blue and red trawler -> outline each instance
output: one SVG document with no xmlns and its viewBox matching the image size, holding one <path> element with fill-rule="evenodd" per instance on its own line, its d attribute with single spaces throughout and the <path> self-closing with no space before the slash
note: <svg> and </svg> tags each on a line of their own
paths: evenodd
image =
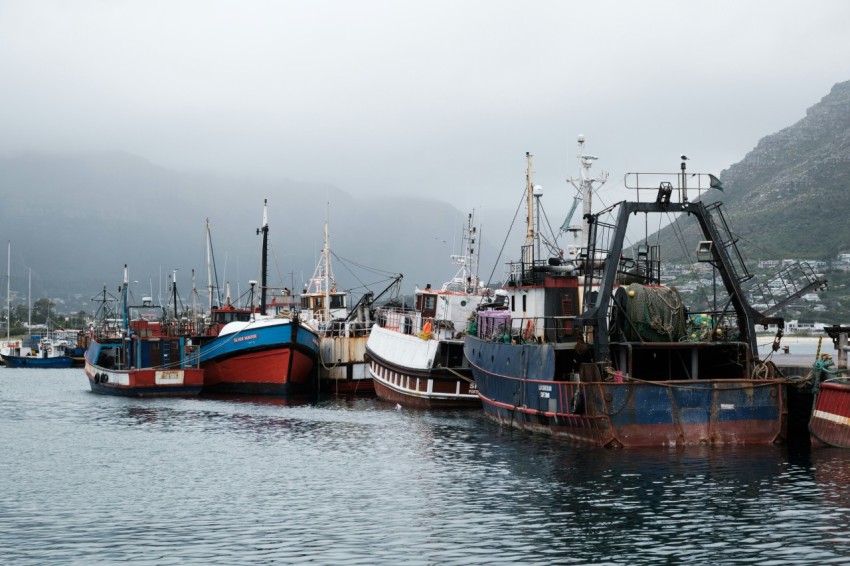
<svg viewBox="0 0 850 566">
<path fill-rule="evenodd" d="M 709 444 L 770 444 L 786 436 L 787 409 L 785 380 L 775 377 L 772 364 L 759 360 L 754 324 L 782 323 L 782 319 L 767 317 L 750 306 L 740 284 L 750 278 L 718 202 L 707 204 L 702 199 L 720 184 L 714 176 L 686 173 L 684 160 L 679 174 L 627 174 L 625 185 L 638 193 L 634 202 L 624 201 L 593 215 L 589 209 L 592 186 L 605 178 L 593 179 L 587 174 L 595 156 L 579 155 L 583 169 L 578 198 L 585 199 L 584 227 L 574 230 L 565 226 L 561 233 L 582 232 L 582 245 L 568 247 L 566 255 L 556 246 L 546 247 L 557 238 L 539 238 L 540 225 L 533 220 L 540 191 L 532 184 L 530 155 L 527 176 L 528 233 L 520 261 L 511 263 L 507 284 L 497 292 L 498 304 L 479 311 L 474 330 L 465 337 L 464 353 L 468 360 L 487 416 L 502 424 L 531 431 L 547 433 L 574 443 L 607 447 L 670 446 Z M 715 275 L 718 286 L 691 295 L 692 304 L 685 305 L 684 293 L 662 284 L 660 245 L 648 245 L 648 238 L 631 247 L 624 245 L 630 217 L 648 228 L 656 217 L 678 214 L 700 241 L 677 251 L 696 260 L 693 270 Z"/>
<path fill-rule="evenodd" d="M 300 323 L 296 315 L 291 318 L 270 316 L 266 313 L 267 285 L 268 219 L 267 206 L 265 202 L 262 228 L 257 231 L 263 235 L 260 293 L 260 307 L 236 308 L 228 304 L 211 310 L 213 335 L 200 337 L 200 365 L 205 371 L 204 392 L 261 395 L 292 395 L 303 394 L 314 390 L 317 380 L 316 369 L 319 347 L 319 338 L 315 331 Z M 255 281 L 252 285 L 252 304 Z"/>
<path fill-rule="evenodd" d="M 143 299 L 141 306 L 127 305 L 128 273 L 125 265 L 124 281 L 121 290 L 121 297 L 116 301 L 120 306 L 120 313 L 110 312 L 105 288 L 97 325 L 91 329 L 88 349 L 85 354 L 85 371 L 92 391 L 101 394 L 137 397 L 188 396 L 198 395 L 202 388 L 204 371 L 197 366 L 197 354 L 188 335 L 176 333 L 177 324 L 169 324 L 163 306 L 153 305 L 150 299 Z M 176 282 L 171 290 L 176 295 Z"/>
</svg>

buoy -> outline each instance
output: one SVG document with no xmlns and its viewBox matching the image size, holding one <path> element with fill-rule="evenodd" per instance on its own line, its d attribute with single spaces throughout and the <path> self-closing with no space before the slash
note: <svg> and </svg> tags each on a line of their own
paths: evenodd
<svg viewBox="0 0 850 566">
<path fill-rule="evenodd" d="M 632 289 L 631 288 L 628 292 L 628 296 L 631 298 L 633 298 L 635 295 L 635 291 Z"/>
</svg>

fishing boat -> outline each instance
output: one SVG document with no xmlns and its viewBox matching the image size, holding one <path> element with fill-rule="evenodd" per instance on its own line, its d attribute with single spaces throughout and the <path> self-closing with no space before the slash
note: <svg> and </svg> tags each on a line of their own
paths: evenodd
<svg viewBox="0 0 850 566">
<path fill-rule="evenodd" d="M 382 307 L 376 310 L 376 323 L 372 326 L 366 345 L 369 368 L 378 398 L 404 406 L 424 409 L 462 407 L 480 407 L 475 384 L 463 354 L 463 335 L 470 317 L 487 294 L 487 290 L 478 280 L 477 230 L 470 213 L 463 237 L 464 254 L 452 256 L 453 262 L 461 266 L 455 276 L 436 290 L 429 285 L 422 289 L 416 286 L 414 307 L 410 309 L 401 307 Z"/>
<path fill-rule="evenodd" d="M 394 277 L 392 283 L 377 296 L 368 290 L 352 308 L 348 308 L 349 293 L 337 288 L 332 266 L 329 231 L 327 221 L 324 226 L 324 245 L 320 259 L 306 289 L 300 296 L 301 317 L 309 327 L 316 331 L 320 339 L 319 356 L 320 391 L 335 394 L 374 394 L 374 384 L 366 362 L 366 345 L 373 322 L 372 310 L 374 302 L 399 283 L 401 276 Z"/>
<path fill-rule="evenodd" d="M 48 336 L 37 336 L 32 338 L 31 346 L 25 347 L 9 348 L 0 355 L 8 368 L 68 368 L 72 366 L 73 359 L 66 350 L 68 345 L 65 341 Z M 18 341 L 20 345 L 24 341 Z"/>
<path fill-rule="evenodd" d="M 297 314 L 293 312 L 289 317 L 268 315 L 267 310 L 267 265 L 269 224 L 266 200 L 264 207 L 262 228 L 256 231 L 262 235 L 261 278 L 259 289 L 259 307 L 253 307 L 257 281 L 251 281 L 250 307 L 246 309 L 230 308 L 214 309 L 213 327 L 230 318 L 214 336 L 200 336 L 200 365 L 205 371 L 204 392 L 258 395 L 297 395 L 316 390 L 316 364 L 319 347 L 319 338 L 316 332 L 301 322 Z"/>
<path fill-rule="evenodd" d="M 494 302 L 478 312 L 475 327 L 465 338 L 465 356 L 469 361 L 487 417 L 507 426 L 554 435 L 578 444 L 616 448 L 620 447 L 743 444 L 767 444 L 784 440 L 787 415 L 785 381 L 774 374 L 774 366 L 759 359 L 754 324 L 784 324 L 781 318 L 769 317 L 751 307 L 741 285 L 751 278 L 726 221 L 720 202 L 705 204 L 702 197 L 723 187 L 714 175 L 687 173 L 684 158 L 677 174 L 626 174 L 625 185 L 636 197 L 591 214 L 592 190 L 607 177 L 592 178 L 589 171 L 596 157 L 584 153 L 584 137 L 579 137 L 581 178 L 571 179 L 585 205 L 580 242 L 564 251 L 541 241 L 539 218 L 534 217 L 543 191 L 532 183 L 531 155 L 527 155 L 526 191 L 527 233 L 520 260 L 509 263 L 506 282 Z M 678 251 L 720 279 L 720 297 L 710 301 L 710 290 L 687 306 L 680 291 L 662 284 L 661 246 L 644 239 L 628 248 L 625 244 L 630 218 L 648 228 L 655 219 L 678 213 L 680 221 L 689 220 L 698 240 L 695 251 L 684 246 Z M 568 232 L 571 212 L 562 230 Z"/>
<path fill-rule="evenodd" d="M 68 339 L 65 331 L 50 331 L 51 325 L 49 310 L 50 303 L 48 300 L 47 327 L 47 334 L 43 336 L 30 334 L 23 340 L 8 340 L 8 322 L 11 317 L 7 317 L 7 340 L 0 345 L 0 359 L 9 368 L 67 368 L 73 365 L 72 345 Z M 30 269 L 28 300 L 28 310 L 29 314 L 27 327 L 32 329 L 31 269 Z M 7 297 L 10 297 L 10 289 L 7 281 Z M 11 313 L 11 308 L 7 301 L 7 312 Z"/>
<path fill-rule="evenodd" d="M 832 339 L 837 353 L 838 360 L 837 365 L 829 354 L 821 354 L 819 346 L 812 373 L 814 400 L 809 425 L 809 431 L 813 446 L 828 446 L 844 448 L 850 448 L 850 378 L 846 375 L 850 370 L 847 365 L 848 339 L 850 327 L 832 326 L 824 329 Z"/>
<path fill-rule="evenodd" d="M 15 339 L 8 339 L 0 342 L 0 362 L 5 363 L 3 360 L 3 355 L 26 356 L 30 355 L 31 350 L 29 341 L 21 338 L 17 338 Z"/>
<path fill-rule="evenodd" d="M 121 312 L 111 312 L 108 308 L 107 291 L 103 290 L 103 299 L 97 324 L 90 330 L 89 345 L 85 355 L 85 372 L 93 393 L 133 397 L 193 396 L 202 391 L 204 371 L 198 365 L 197 353 L 189 336 L 176 332 L 177 325 L 168 320 L 164 307 L 153 304 L 151 299 L 144 297 L 140 306 L 128 306 L 128 270 L 125 264 L 123 281 L 117 310 Z M 172 282 L 172 296 L 176 297 L 176 282 Z"/>
</svg>

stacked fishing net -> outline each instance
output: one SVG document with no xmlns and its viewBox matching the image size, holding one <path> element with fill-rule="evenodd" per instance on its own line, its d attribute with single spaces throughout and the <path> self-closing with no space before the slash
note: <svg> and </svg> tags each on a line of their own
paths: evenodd
<svg viewBox="0 0 850 566">
<path fill-rule="evenodd" d="M 638 339 L 651 342 L 669 342 L 680 341 L 686 334 L 686 317 L 680 295 L 675 288 L 665 287 L 649 287 L 635 283 L 631 283 L 625 289 L 626 296 L 626 313 L 630 322 L 629 327 L 624 329 L 631 339 Z"/>
</svg>

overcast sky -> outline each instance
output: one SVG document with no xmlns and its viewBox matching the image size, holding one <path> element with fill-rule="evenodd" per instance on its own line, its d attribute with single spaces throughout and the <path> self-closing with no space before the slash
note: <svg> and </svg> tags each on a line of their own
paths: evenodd
<svg viewBox="0 0 850 566">
<path fill-rule="evenodd" d="M 690 170 L 716 173 L 741 159 L 763 137 L 794 123 L 836 83 L 850 80 L 850 1 L 529 1 L 240 1 L 0 0 L 0 152 L 107 150 L 127 151 L 169 168 L 327 183 L 362 197 L 383 192 L 430 196 L 454 203 L 461 210 L 498 203 L 515 208 L 524 186 L 525 151 L 534 153 L 535 181 L 558 200 L 574 195 L 564 178 L 578 175 L 576 135 L 585 134 L 588 152 L 598 156 L 597 169 L 610 172 L 609 186 L 616 189 L 627 171 L 676 171 L 681 152 L 690 155 Z"/>
</svg>

